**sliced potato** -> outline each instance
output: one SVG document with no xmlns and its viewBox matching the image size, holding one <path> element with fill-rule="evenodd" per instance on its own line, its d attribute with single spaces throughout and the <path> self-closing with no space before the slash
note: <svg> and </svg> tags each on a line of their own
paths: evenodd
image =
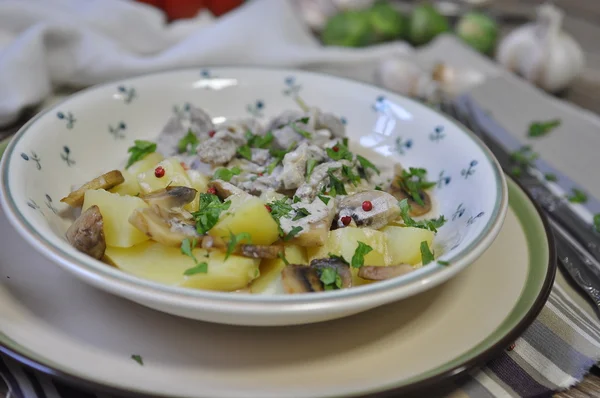
<svg viewBox="0 0 600 398">
<path fill-rule="evenodd" d="M 434 237 L 434 233 L 428 230 L 418 228 L 391 226 L 387 226 L 381 230 L 386 236 L 388 252 L 390 259 L 390 265 L 407 264 L 415 265 L 421 262 L 421 258 L 420 245 L 422 241 L 426 241 L 430 247 Z"/>
<path fill-rule="evenodd" d="M 259 275 L 259 260 L 233 255 L 224 261 L 224 253 L 212 251 L 207 258 L 208 251 L 196 247 L 192 252 L 199 262 L 206 262 L 208 266 L 208 272 L 195 274 L 190 276 L 183 275 L 185 271 L 195 266 L 193 259 L 182 254 L 179 248 L 167 247 L 155 242 L 149 241 L 130 248 L 118 248 L 110 247 L 106 252 L 106 256 L 110 262 L 127 273 L 164 284 L 174 286 L 180 286 L 198 289 L 225 291 L 233 291 L 244 288 Z"/>
<path fill-rule="evenodd" d="M 250 233 L 252 245 L 269 245 L 276 241 L 279 237 L 278 226 L 265 207 L 264 203 L 258 197 L 250 197 L 247 199 L 232 203 L 229 209 L 223 213 L 221 220 L 209 231 L 209 235 L 226 240 L 229 240 L 230 233 L 237 234 L 244 232 Z"/>
<path fill-rule="evenodd" d="M 111 193 L 105 190 L 90 190 L 85 193 L 85 199 L 83 203 L 83 211 L 94 205 L 98 206 L 102 215 L 104 223 L 104 233 L 107 245 L 115 247 L 130 247 L 149 239 L 146 235 L 130 224 L 128 220 L 135 209 L 142 208 L 147 208 L 148 206 L 142 199 L 132 196 L 121 196 L 115 193 Z"/>
<path fill-rule="evenodd" d="M 111 189 L 110 192 L 117 193 L 121 195 L 128 195 L 135 196 L 141 194 L 141 189 L 137 177 L 138 174 L 142 173 L 154 168 L 158 163 L 165 158 L 159 153 L 155 152 L 147 155 L 140 160 L 134 163 L 126 170 L 120 170 L 125 180 L 124 182 Z"/>
<path fill-rule="evenodd" d="M 260 277 L 255 280 L 250 287 L 251 293 L 261 293 L 268 289 L 269 286 L 280 276 L 281 272 L 286 265 L 283 260 L 279 259 L 269 259 L 263 260 L 260 264 Z M 308 261 L 305 248 L 297 245 L 289 245 L 285 247 L 285 256 L 290 264 L 298 264 L 307 265 Z"/>
<path fill-rule="evenodd" d="M 76 190 L 72 192 L 66 197 L 62 198 L 61 201 L 73 207 L 78 207 L 83 204 L 86 191 L 100 189 L 110 189 L 124 182 L 125 180 L 122 174 L 119 170 L 113 170 L 98 177 L 86 183 Z"/>
<path fill-rule="evenodd" d="M 140 185 L 141 191 L 146 194 L 157 190 L 166 188 L 168 186 L 179 186 L 192 187 L 191 183 L 186 172 L 177 159 L 173 158 L 169 158 L 164 160 L 163 160 L 144 172 L 137 174 L 137 179 Z M 157 167 L 162 167 L 166 173 L 161 177 L 156 177 L 155 172 Z"/>
<path fill-rule="evenodd" d="M 199 210 L 199 203 L 200 193 L 206 193 L 208 188 L 209 178 L 196 170 L 191 169 L 186 171 L 186 172 L 191 184 L 191 187 L 197 190 L 198 192 L 195 199 L 192 202 L 189 207 L 188 210 L 193 212 Z"/>
<path fill-rule="evenodd" d="M 109 192 L 116 193 L 122 196 L 138 196 L 141 192 L 140 187 L 138 182 L 136 176 L 125 170 L 121 170 L 121 174 L 122 174 L 124 178 L 124 182 L 110 189 Z"/>
</svg>

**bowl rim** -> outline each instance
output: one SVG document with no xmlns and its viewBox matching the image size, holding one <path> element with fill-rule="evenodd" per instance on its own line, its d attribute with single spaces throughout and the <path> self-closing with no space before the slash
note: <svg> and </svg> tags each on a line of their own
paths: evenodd
<svg viewBox="0 0 600 398">
<path fill-rule="evenodd" d="M 70 254 L 41 234 L 19 209 L 9 187 L 10 166 L 16 146 L 37 120 L 54 111 L 65 103 L 93 93 L 109 86 L 131 84 L 144 79 L 164 78 L 198 70 L 203 68 L 180 68 L 138 75 L 134 77 L 110 81 L 86 88 L 41 111 L 20 128 L 9 144 L 0 163 L 0 201 L 6 212 L 9 220 L 18 233 L 38 251 L 53 262 L 98 287 L 116 294 L 148 301 L 192 308 L 202 308 L 220 312 L 237 310 L 243 304 L 245 312 L 278 314 L 284 309 L 291 311 L 303 311 L 315 309 L 351 308 L 357 306 L 364 306 L 364 296 L 371 296 L 378 304 L 412 295 L 446 281 L 476 260 L 497 236 L 503 224 L 508 208 L 508 191 L 505 176 L 496 158 L 478 137 L 462 124 L 440 112 L 417 101 L 371 84 L 328 74 L 289 68 L 253 66 L 211 66 L 210 68 L 232 73 L 247 71 L 287 73 L 296 77 L 303 76 L 329 79 L 354 86 L 358 89 L 365 88 L 378 91 L 388 99 L 400 98 L 419 108 L 425 108 L 437 114 L 460 130 L 465 136 L 476 144 L 493 169 L 496 198 L 490 220 L 479 235 L 465 247 L 448 259 L 450 266 L 443 266 L 435 262 L 424 267 L 430 267 L 428 271 L 413 277 L 407 276 L 341 290 L 305 295 L 262 295 L 212 291 L 165 285 L 138 277 L 113 268 L 82 253 Z M 105 267 L 94 267 L 93 263 L 101 264 Z"/>
</svg>

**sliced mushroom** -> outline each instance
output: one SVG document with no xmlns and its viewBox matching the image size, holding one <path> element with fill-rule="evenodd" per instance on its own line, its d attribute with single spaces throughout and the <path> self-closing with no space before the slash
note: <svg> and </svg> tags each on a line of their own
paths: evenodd
<svg viewBox="0 0 600 398">
<path fill-rule="evenodd" d="M 415 270 L 411 265 L 407 264 L 399 264 L 401 265 L 385 266 L 363 266 L 359 269 L 358 274 L 359 277 L 368 280 L 379 281 L 389 279 L 403 275 L 411 272 Z"/>
<path fill-rule="evenodd" d="M 244 196 L 248 196 L 250 195 L 243 190 L 228 182 L 221 180 L 216 180 L 209 182 L 209 187 L 216 189 L 216 194 L 221 200 L 225 200 L 231 196 L 238 195 L 242 197 Z"/>
<path fill-rule="evenodd" d="M 408 199 L 408 203 L 410 207 L 409 215 L 415 217 L 423 215 L 427 213 L 431 210 L 432 206 L 431 199 L 428 193 L 424 191 L 420 192 L 420 196 L 423 202 L 422 205 L 416 202 L 413 197 L 408 195 L 402 190 L 395 190 L 392 188 L 390 193 L 399 201 L 404 199 Z"/>
<path fill-rule="evenodd" d="M 81 214 L 69 228 L 66 233 L 66 237 L 69 243 L 78 250 L 97 259 L 101 259 L 104 255 L 106 248 L 105 236 L 103 229 L 103 218 L 98 206 L 94 205 L 89 208 Z"/>
<path fill-rule="evenodd" d="M 349 216 L 353 219 L 358 227 L 368 227 L 374 229 L 378 229 L 383 227 L 398 218 L 400 211 L 397 199 L 391 194 L 381 191 L 374 190 L 372 191 L 366 191 L 347 196 L 340 201 L 337 222 L 337 227 L 343 227 L 344 225 L 341 221 L 342 217 Z M 363 203 L 367 201 L 371 203 L 371 208 L 367 211 L 363 209 Z"/>
<path fill-rule="evenodd" d="M 282 282 L 285 292 L 291 294 L 324 291 L 324 287 L 320 279 L 317 269 L 309 266 L 291 264 L 286 266 L 281 272 L 282 278 Z"/>
<path fill-rule="evenodd" d="M 135 209 L 129 218 L 129 222 L 135 227 L 153 240 L 167 246 L 180 247 L 184 239 L 200 239 L 203 237 L 197 233 L 195 224 L 193 220 L 184 218 L 181 213 L 167 211 L 155 205 L 149 208 L 145 208 Z"/>
<path fill-rule="evenodd" d="M 285 248 L 281 245 L 254 245 L 242 244 L 244 245 L 239 245 L 235 252 L 235 253 L 243 256 L 252 258 L 273 259 L 278 258 L 279 253 L 283 253 Z"/>
<path fill-rule="evenodd" d="M 320 274 L 326 268 L 334 269 L 341 278 L 342 282 L 342 288 L 348 288 L 352 286 L 352 274 L 349 265 L 338 259 L 332 258 L 324 258 L 320 259 L 315 259 L 310 262 L 310 267 L 317 269 Z"/>
<path fill-rule="evenodd" d="M 62 198 L 61 201 L 73 207 L 81 207 L 84 201 L 85 192 L 89 190 L 110 189 L 124 182 L 125 180 L 122 174 L 119 170 L 113 170 L 98 177 L 86 183 L 76 190 L 72 192 L 66 197 Z"/>
<path fill-rule="evenodd" d="M 191 202 L 195 199 L 197 192 L 195 189 L 183 186 L 168 186 L 168 187 L 140 196 L 144 201 L 150 205 L 155 205 L 166 209 L 179 208 Z"/>
</svg>

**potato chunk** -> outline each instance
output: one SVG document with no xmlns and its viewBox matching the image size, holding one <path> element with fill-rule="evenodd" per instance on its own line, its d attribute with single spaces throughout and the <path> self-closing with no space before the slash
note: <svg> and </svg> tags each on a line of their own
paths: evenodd
<svg viewBox="0 0 600 398">
<path fill-rule="evenodd" d="M 179 186 L 192 187 L 191 183 L 186 172 L 183 168 L 178 160 L 174 158 L 168 158 L 158 163 L 153 167 L 145 171 L 138 174 L 137 177 L 142 193 L 148 193 L 171 186 Z M 165 171 L 163 177 L 157 177 L 155 174 L 155 168 L 162 167 Z"/>
<path fill-rule="evenodd" d="M 260 264 L 260 277 L 253 282 L 250 288 L 252 293 L 261 293 L 268 289 L 273 282 L 280 276 L 281 272 L 286 265 L 284 261 L 278 258 L 279 259 L 264 259 Z M 285 247 L 285 256 L 290 264 L 295 264 L 308 265 L 308 261 L 305 248 L 297 245 L 289 245 Z"/>
<path fill-rule="evenodd" d="M 405 264 L 415 265 L 421 262 L 421 258 L 420 245 L 422 241 L 426 241 L 430 247 L 434 237 L 434 232 L 427 230 L 418 228 L 391 226 L 387 226 L 381 230 L 386 236 L 389 257 L 392 265 Z"/>
<path fill-rule="evenodd" d="M 278 226 L 265 207 L 265 205 L 258 197 L 248 197 L 243 200 L 233 201 L 229 209 L 223 213 L 221 220 L 207 233 L 212 236 L 229 240 L 230 233 L 237 234 L 244 232 L 250 233 L 252 239 L 251 243 L 255 245 L 269 245 L 276 241 L 279 237 Z"/>
<path fill-rule="evenodd" d="M 155 152 L 145 156 L 144 158 L 134 163 L 126 170 L 120 170 L 125 180 L 124 182 L 111 189 L 110 192 L 117 193 L 123 196 L 128 195 L 135 196 L 141 193 L 141 189 L 138 182 L 137 177 L 138 174 L 142 173 L 154 168 L 158 163 L 165 158 L 159 153 Z"/>
<path fill-rule="evenodd" d="M 107 245 L 115 247 L 130 247 L 149 239 L 150 238 L 130 224 L 128 220 L 133 211 L 138 208 L 147 208 L 148 206 L 142 199 L 132 196 L 121 196 L 115 193 L 111 193 L 105 190 L 88 190 L 85 195 L 82 211 L 84 211 L 94 205 L 98 206 L 102 215 L 104 223 L 104 233 Z"/>
<path fill-rule="evenodd" d="M 212 251 L 207 258 L 208 251 L 198 248 L 194 249 L 193 253 L 197 260 L 208 264 L 208 272 L 195 274 L 190 276 L 183 275 L 185 271 L 195 266 L 193 259 L 182 254 L 179 248 L 167 247 L 155 242 L 149 241 L 130 248 L 108 248 L 105 255 L 111 263 L 126 272 L 136 276 L 158 282 L 167 285 L 209 290 L 226 291 L 233 291 L 244 288 L 259 275 L 259 260 L 233 255 L 224 261 L 224 253 Z"/>
</svg>

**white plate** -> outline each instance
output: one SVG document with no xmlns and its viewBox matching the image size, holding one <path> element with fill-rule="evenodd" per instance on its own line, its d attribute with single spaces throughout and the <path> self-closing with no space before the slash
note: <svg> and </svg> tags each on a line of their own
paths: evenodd
<svg viewBox="0 0 600 398">
<path fill-rule="evenodd" d="M 3 351 L 44 371 L 75 381 L 85 381 L 131 392 L 186 397 L 286 398 L 354 396 L 396 388 L 413 388 L 457 373 L 486 359 L 516 338 L 541 310 L 553 282 L 555 267 L 550 255 L 552 246 L 545 233 L 545 225 L 524 193 L 513 183 L 509 181 L 510 209 L 498 238 L 480 259 L 451 281 L 420 295 L 348 318 L 311 325 L 271 328 L 234 327 L 184 319 L 160 313 L 90 287 L 58 268 L 35 252 L 15 234 L 4 216 L 0 218 L 0 337 Z M 133 354 L 142 355 L 143 367 L 129 357 Z"/>
</svg>

